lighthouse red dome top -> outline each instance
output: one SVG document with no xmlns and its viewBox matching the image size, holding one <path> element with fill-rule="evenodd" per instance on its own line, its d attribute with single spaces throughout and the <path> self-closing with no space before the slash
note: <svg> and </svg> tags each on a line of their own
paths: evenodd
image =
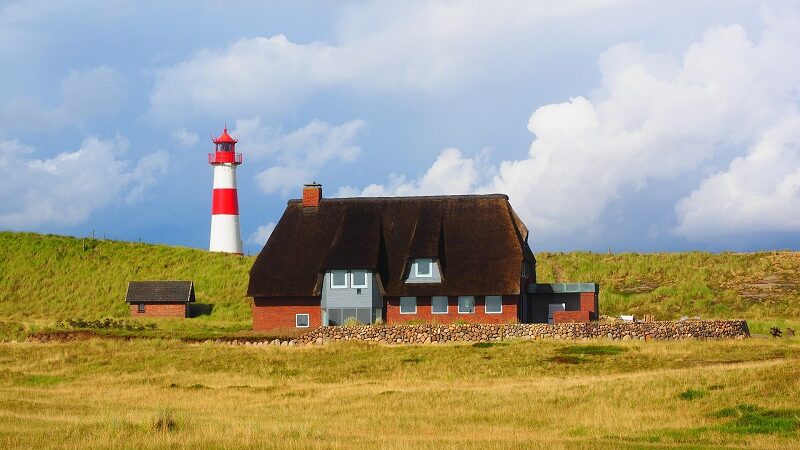
<svg viewBox="0 0 800 450">
<path fill-rule="evenodd" d="M 226 126 L 221 135 L 212 141 L 215 145 L 215 152 L 208 155 L 209 164 L 221 164 L 230 163 L 237 165 L 242 163 L 242 157 L 241 153 L 236 153 L 236 146 L 237 140 L 232 138 L 227 132 L 227 128 Z"/>
<path fill-rule="evenodd" d="M 227 127 L 225 127 L 221 135 L 212 142 L 216 144 L 229 143 L 235 144 L 237 141 L 230 136 L 227 131 Z"/>
</svg>

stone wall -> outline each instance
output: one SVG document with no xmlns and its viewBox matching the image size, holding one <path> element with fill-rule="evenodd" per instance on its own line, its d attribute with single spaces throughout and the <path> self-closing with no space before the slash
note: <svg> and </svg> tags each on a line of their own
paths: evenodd
<svg viewBox="0 0 800 450">
<path fill-rule="evenodd" d="M 528 324 L 485 324 L 447 325 L 435 324 L 343 327 L 324 327 L 309 331 L 294 340 L 298 344 L 320 344 L 332 341 L 359 340 L 385 343 L 414 344 L 465 341 L 483 342 L 507 339 L 565 339 L 570 340 L 602 338 L 616 340 L 645 340 L 746 338 L 750 335 L 746 322 L 738 320 L 722 321 L 703 321 L 633 323 L 600 323 Z"/>
</svg>

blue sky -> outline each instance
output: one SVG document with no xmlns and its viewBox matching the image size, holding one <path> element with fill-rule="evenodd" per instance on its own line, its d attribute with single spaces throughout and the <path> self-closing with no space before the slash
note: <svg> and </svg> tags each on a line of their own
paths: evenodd
<svg viewBox="0 0 800 450">
<path fill-rule="evenodd" d="M 207 248 L 210 223 L 211 169 L 206 160 L 212 134 L 217 135 L 225 123 L 239 138 L 245 161 L 238 172 L 242 232 L 249 254 L 258 251 L 290 198 L 298 198 L 303 182 L 322 182 L 325 196 L 452 194 L 504 192 L 530 229 L 534 250 L 643 251 L 797 249 L 800 235 L 800 10 L 799 2 L 693 1 L 379 2 L 245 2 L 0 2 L 0 55 L 5 68 L 0 89 L 0 205 L 0 228 L 84 236 L 94 231 L 116 238 Z"/>
</svg>

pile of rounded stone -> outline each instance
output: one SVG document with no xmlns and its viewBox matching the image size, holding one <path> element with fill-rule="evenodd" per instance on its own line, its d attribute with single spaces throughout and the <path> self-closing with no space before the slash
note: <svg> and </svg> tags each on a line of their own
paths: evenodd
<svg viewBox="0 0 800 450">
<path fill-rule="evenodd" d="M 277 339 L 260 341 L 238 340 L 228 340 L 216 339 L 213 343 L 234 346 L 293 346 L 297 345 L 297 340 L 283 340 Z"/>
<path fill-rule="evenodd" d="M 324 327 L 309 331 L 294 340 L 298 344 L 320 344 L 328 342 L 356 340 L 392 344 L 428 344 L 461 341 L 484 342 L 507 339 L 564 339 L 569 340 L 592 339 L 631 340 L 654 340 L 747 338 L 750 332 L 745 321 L 735 320 L 690 320 L 675 322 L 667 321 L 643 323 L 603 323 L 599 322 L 552 324 L 460 324 L 445 325 L 437 324 L 339 327 Z"/>
</svg>

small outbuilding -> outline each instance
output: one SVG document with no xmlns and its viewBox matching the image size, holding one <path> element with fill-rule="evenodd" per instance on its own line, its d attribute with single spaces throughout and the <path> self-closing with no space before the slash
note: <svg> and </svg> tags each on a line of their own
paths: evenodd
<svg viewBox="0 0 800 450">
<path fill-rule="evenodd" d="M 532 283 L 528 285 L 527 291 L 533 307 L 529 310 L 532 316 L 525 318 L 529 322 L 565 323 L 588 322 L 599 319 L 599 285 L 595 283 Z"/>
<path fill-rule="evenodd" d="M 166 317 L 183 318 L 187 317 L 189 303 L 195 302 L 195 293 L 192 281 L 131 281 L 128 285 L 126 300 L 130 307 L 131 317 Z"/>
</svg>

